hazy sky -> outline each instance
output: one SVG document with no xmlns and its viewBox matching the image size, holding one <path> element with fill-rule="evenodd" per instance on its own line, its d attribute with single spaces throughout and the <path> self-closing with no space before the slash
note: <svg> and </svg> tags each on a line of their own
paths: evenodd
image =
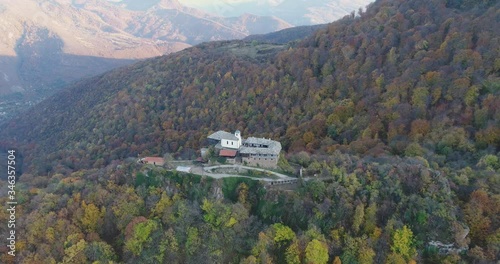
<svg viewBox="0 0 500 264">
<path fill-rule="evenodd" d="M 242 13 L 249 12 L 255 12 L 260 10 L 242 10 L 238 8 L 239 4 L 251 4 L 248 6 L 258 6 L 265 7 L 274 6 L 278 5 L 285 0 L 178 0 L 184 5 L 197 8 L 214 13 L 221 15 L 238 15 Z"/>
<path fill-rule="evenodd" d="M 295 26 L 304 25 L 330 23 L 354 11 L 364 7 L 374 0 L 172 0 L 178 1 L 185 6 L 196 8 L 212 14 L 227 17 L 236 17 L 246 13 L 261 16 L 275 16 Z M 163 0 L 107 0 L 107 1 L 127 3 L 127 7 L 133 10 L 145 10 L 158 3 Z M 169 0 L 164 2 L 168 4 Z"/>
<path fill-rule="evenodd" d="M 244 3 L 248 3 L 250 2 L 264 4 L 276 5 L 283 1 L 284 0 L 179 0 L 181 3 L 192 6 L 201 6 L 218 5 L 225 4 Z"/>
</svg>

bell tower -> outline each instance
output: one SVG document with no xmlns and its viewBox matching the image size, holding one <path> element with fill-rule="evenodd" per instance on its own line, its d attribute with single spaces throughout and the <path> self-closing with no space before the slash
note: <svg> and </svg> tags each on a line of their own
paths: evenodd
<svg viewBox="0 0 500 264">
<path fill-rule="evenodd" d="M 241 132 L 238 130 L 236 130 L 234 134 L 235 136 L 238 140 L 238 146 L 237 146 L 238 148 L 241 147 L 242 143 Z"/>
</svg>

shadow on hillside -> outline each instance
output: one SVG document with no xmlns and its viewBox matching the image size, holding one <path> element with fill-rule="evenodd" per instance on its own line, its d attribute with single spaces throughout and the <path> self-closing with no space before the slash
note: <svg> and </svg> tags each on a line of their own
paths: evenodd
<svg viewBox="0 0 500 264">
<path fill-rule="evenodd" d="M 82 56 L 67 54 L 53 54 L 49 56 L 43 55 L 36 57 L 18 57 L 0 56 L 0 91 L 10 90 L 12 92 L 20 91 L 21 86 L 25 93 L 37 93 L 44 90 L 52 90 L 60 88 L 72 82 L 82 78 L 97 75 L 121 66 L 127 65 L 137 61 L 129 59 L 118 59 L 87 56 Z"/>
<path fill-rule="evenodd" d="M 119 67 L 128 65 L 138 61 L 130 59 L 117 59 L 87 56 L 80 56 L 68 54 L 56 54 L 50 56 L 42 55 L 38 58 L 24 58 L 9 56 L 0 56 L 0 123 L 10 119 L 28 109 L 38 103 L 42 100 L 54 94 L 74 82 L 84 78 L 95 76 Z"/>
</svg>

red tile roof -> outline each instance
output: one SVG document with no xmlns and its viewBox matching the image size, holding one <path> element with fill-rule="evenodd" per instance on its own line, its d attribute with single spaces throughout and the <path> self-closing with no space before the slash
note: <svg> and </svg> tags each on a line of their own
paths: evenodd
<svg viewBox="0 0 500 264">
<path fill-rule="evenodd" d="M 226 157 L 235 157 L 237 153 L 237 151 L 235 150 L 230 150 L 224 149 L 219 152 L 219 156 Z"/>
<path fill-rule="evenodd" d="M 142 160 L 145 162 L 150 163 L 164 163 L 164 159 L 160 157 L 146 157 Z"/>
</svg>

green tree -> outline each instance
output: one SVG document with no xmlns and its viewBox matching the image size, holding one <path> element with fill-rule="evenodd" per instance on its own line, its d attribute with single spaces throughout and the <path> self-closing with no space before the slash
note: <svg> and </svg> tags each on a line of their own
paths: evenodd
<svg viewBox="0 0 500 264">
<path fill-rule="evenodd" d="M 290 244 L 290 245 L 286 250 L 285 255 L 286 263 L 289 264 L 299 264 L 301 263 L 300 258 L 300 251 L 298 243 L 298 241 L 294 241 L 294 242 Z"/>
<path fill-rule="evenodd" d="M 249 204 L 247 204 L 247 201 L 249 188 L 247 184 L 243 182 L 241 182 L 238 186 L 237 190 L 238 194 L 238 202 L 246 206 L 249 206 Z"/>
<path fill-rule="evenodd" d="M 365 213 L 365 217 L 364 232 L 368 234 L 374 233 L 373 232 L 377 226 L 377 221 L 376 217 L 377 209 L 377 205 L 376 203 L 372 203 L 366 208 Z"/>
<path fill-rule="evenodd" d="M 365 245 L 364 245 L 360 247 L 358 251 L 358 259 L 359 263 L 365 264 L 369 264 L 373 263 L 375 255 L 376 255 L 375 251 L 371 248 Z"/>
<path fill-rule="evenodd" d="M 326 186 L 324 182 L 322 181 L 316 180 L 312 180 L 307 182 L 307 189 L 311 195 L 313 199 L 317 201 L 321 201 L 324 197 L 325 192 L 326 190 Z"/>
<path fill-rule="evenodd" d="M 403 257 L 400 254 L 396 253 L 392 252 L 394 253 L 389 254 L 386 259 L 385 263 L 388 264 L 407 264 L 407 263 Z"/>
<path fill-rule="evenodd" d="M 315 239 L 311 241 L 310 241 L 307 246 L 305 251 L 306 263 L 311 264 L 323 264 L 328 262 L 329 257 L 328 252 L 328 248 L 326 244 L 316 239 Z"/>
<path fill-rule="evenodd" d="M 412 105 L 417 108 L 419 108 L 423 110 L 427 107 L 428 104 L 429 94 L 428 88 L 424 87 L 419 87 L 414 90 L 412 98 Z"/>
<path fill-rule="evenodd" d="M 83 226 L 87 232 L 96 232 L 98 226 L 102 225 L 104 214 L 105 216 L 105 208 L 102 208 L 100 211 L 99 208 L 93 204 L 92 203 L 87 205 L 84 200 L 83 202 L 82 200 L 82 207 L 84 211 L 83 218 L 82 216 L 81 222 Z"/>
<path fill-rule="evenodd" d="M 393 236 L 393 242 L 391 248 L 393 252 L 398 254 L 405 258 L 408 261 L 414 257 L 416 253 L 416 250 L 414 244 L 414 240 L 413 233 L 410 228 L 409 229 L 405 224 L 402 228 L 396 230 Z"/>
<path fill-rule="evenodd" d="M 142 252 L 143 248 L 146 243 L 150 243 L 152 238 L 151 237 L 152 232 L 156 231 L 159 227 L 157 222 L 152 220 L 147 220 L 149 221 L 138 223 L 134 228 L 134 232 L 132 236 L 125 244 L 125 248 L 137 256 Z"/>
<path fill-rule="evenodd" d="M 70 264 L 76 263 L 74 264 L 83 263 L 81 264 L 86 263 L 88 262 L 87 258 L 85 254 L 85 248 L 87 247 L 87 243 L 86 241 L 82 239 L 82 240 L 66 249 L 65 250 L 65 255 L 62 263 L 72 263 Z"/>
<path fill-rule="evenodd" d="M 276 244 L 280 245 L 289 241 L 293 240 L 297 237 L 296 236 L 293 230 L 287 226 L 284 225 L 280 223 L 277 223 L 272 226 L 275 232 L 274 241 Z"/>
<path fill-rule="evenodd" d="M 357 205 L 355 210 L 352 228 L 355 233 L 358 233 L 362 224 L 364 220 L 364 205 L 365 204 L 361 203 Z"/>
<path fill-rule="evenodd" d="M 252 255 L 260 261 L 257 263 L 273 263 L 272 258 L 273 257 L 269 254 L 269 250 L 272 244 L 272 239 L 263 232 L 260 232 L 258 237 L 258 241 L 257 242 L 252 249 Z"/>
<path fill-rule="evenodd" d="M 85 249 L 85 253 L 90 262 L 94 263 L 95 262 L 112 262 L 117 260 L 117 257 L 112 247 L 108 244 L 104 242 L 92 242 L 92 243 L 88 245 Z"/>
<path fill-rule="evenodd" d="M 230 227 L 237 223 L 237 221 L 232 215 L 230 207 L 218 201 L 214 202 L 209 201 L 208 199 L 204 199 L 201 208 L 204 213 L 203 219 L 215 229 L 219 229 L 224 226 L 226 227 Z"/>
<path fill-rule="evenodd" d="M 188 254 L 189 255 L 193 255 L 199 248 L 201 244 L 201 240 L 198 233 L 198 229 L 195 227 L 188 227 L 186 246 L 186 251 Z"/>
<path fill-rule="evenodd" d="M 115 191 L 119 194 L 115 200 L 115 205 L 112 206 L 112 210 L 117 219 L 116 220 L 116 224 L 119 230 L 123 230 L 133 218 L 140 215 L 140 211 L 144 204 L 144 201 L 135 193 L 134 189 L 130 187 L 114 187 L 117 189 Z"/>
<path fill-rule="evenodd" d="M 157 218 L 161 218 L 166 210 L 166 209 L 170 207 L 173 203 L 169 196 L 164 192 L 162 192 L 160 200 L 159 200 L 155 206 L 151 211 L 152 216 L 153 216 Z"/>
</svg>

